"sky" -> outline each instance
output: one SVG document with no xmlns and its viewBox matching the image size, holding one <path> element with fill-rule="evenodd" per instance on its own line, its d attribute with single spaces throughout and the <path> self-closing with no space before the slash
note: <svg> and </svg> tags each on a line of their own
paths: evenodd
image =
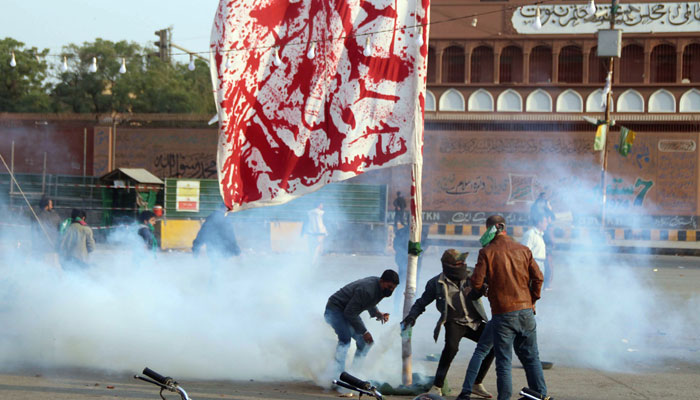
<svg viewBox="0 0 700 400">
<path fill-rule="evenodd" d="M 214 0 L 118 0 L 114 1 L 98 0 L 37 0 L 33 1 L 21 0 L 0 0 L 2 7 L 0 14 L 0 38 L 10 37 L 25 43 L 26 47 L 49 48 L 53 54 L 58 54 L 63 46 L 72 43 L 79 44 L 99 38 L 114 41 L 125 40 L 147 46 L 157 40 L 154 31 L 173 26 L 173 42 L 189 50 L 197 52 L 207 52 L 211 29 L 218 1 Z M 178 61 L 186 61 L 189 57 L 179 56 Z"/>
</svg>

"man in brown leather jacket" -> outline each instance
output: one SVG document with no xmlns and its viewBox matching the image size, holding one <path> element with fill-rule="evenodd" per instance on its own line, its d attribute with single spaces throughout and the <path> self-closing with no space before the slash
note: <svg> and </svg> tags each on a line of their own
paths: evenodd
<svg viewBox="0 0 700 400">
<path fill-rule="evenodd" d="M 471 278 L 472 287 L 487 295 L 492 311 L 493 334 L 497 376 L 498 400 L 509 400 L 512 394 L 511 359 L 513 349 L 524 367 L 529 388 L 546 396 L 547 390 L 539 357 L 534 314 L 536 301 L 540 298 L 543 276 L 529 249 L 508 237 L 505 230 L 506 221 L 501 215 L 491 215 L 486 221 L 487 231 L 495 232 L 495 237 L 479 253 L 478 260 Z"/>
</svg>

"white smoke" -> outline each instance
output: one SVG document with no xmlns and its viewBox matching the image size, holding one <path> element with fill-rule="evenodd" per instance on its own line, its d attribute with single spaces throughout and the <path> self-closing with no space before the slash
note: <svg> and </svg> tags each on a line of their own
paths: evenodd
<svg viewBox="0 0 700 400">
<path fill-rule="evenodd" d="M 168 375 L 184 378 L 282 380 L 313 380 L 324 387 L 334 378 L 329 373 L 337 338 L 322 318 L 327 298 L 345 284 L 365 276 L 380 275 L 390 257 L 361 257 L 326 255 L 316 270 L 309 265 L 306 252 L 287 254 L 262 253 L 246 248 L 241 256 L 217 261 L 204 256 L 196 258 L 189 253 L 159 253 L 155 259 L 132 229 L 111 236 L 108 244 L 98 244 L 98 250 L 91 255 L 91 268 L 80 271 L 65 271 L 26 255 L 21 248 L 7 252 L 2 267 L 0 317 L 6 322 L 0 330 L 0 361 L 6 369 L 48 369 L 74 367 L 120 372 L 138 372 L 146 366 Z M 391 321 L 385 325 L 369 319 L 365 312 L 364 318 L 376 341 L 361 371 L 354 371 L 365 378 L 400 382 L 400 361 L 399 316 L 392 313 Z M 392 312 L 392 301 L 388 299 L 379 304 L 381 311 Z M 348 357 L 348 366 L 352 360 L 352 349 Z"/>
</svg>

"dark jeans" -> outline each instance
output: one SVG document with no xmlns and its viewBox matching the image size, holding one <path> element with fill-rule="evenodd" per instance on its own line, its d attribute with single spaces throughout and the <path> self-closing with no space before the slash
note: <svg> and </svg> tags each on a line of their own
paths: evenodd
<svg viewBox="0 0 700 400">
<path fill-rule="evenodd" d="M 351 339 L 355 339 L 357 350 L 353 361 L 353 365 L 358 365 L 364 358 L 371 347 L 362 337 L 363 332 L 359 333 L 349 324 L 342 311 L 326 309 L 324 315 L 325 320 L 334 330 L 338 337 L 338 342 L 335 355 L 335 377 L 345 370 L 346 358 Z"/>
<path fill-rule="evenodd" d="M 494 359 L 493 341 L 493 322 L 489 321 L 485 326 L 472 356 L 469 362 L 464 381 L 461 393 L 467 394 L 471 394 L 472 388 L 476 381 L 478 373 L 485 359 L 490 356 L 490 362 Z"/>
<path fill-rule="evenodd" d="M 476 331 L 470 328 L 451 321 L 445 322 L 445 346 L 442 352 L 438 365 L 435 378 L 434 385 L 441 388 L 443 387 L 445 378 L 451 363 L 458 351 L 460 340 L 465 337 L 475 342 L 478 342 L 486 324 L 482 324 Z M 492 349 L 483 360 L 475 381 L 477 384 L 482 382 L 494 358 L 494 353 Z"/>
<path fill-rule="evenodd" d="M 494 345 L 496 361 L 498 400 L 510 400 L 512 393 L 512 385 L 511 368 L 512 350 L 514 350 L 525 370 L 528 387 L 546 396 L 547 390 L 538 353 L 535 317 L 532 308 L 501 314 L 495 314 L 492 319 L 494 334 Z"/>
</svg>

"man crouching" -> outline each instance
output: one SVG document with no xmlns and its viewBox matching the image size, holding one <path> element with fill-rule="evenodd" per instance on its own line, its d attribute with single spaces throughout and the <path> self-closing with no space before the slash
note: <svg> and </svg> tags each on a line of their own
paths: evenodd
<svg viewBox="0 0 700 400">
<path fill-rule="evenodd" d="M 389 314 L 380 312 L 376 306 L 383 298 L 390 297 L 399 282 L 398 273 L 392 270 L 385 270 L 380 277 L 367 277 L 348 284 L 333 294 L 328 300 L 324 315 L 326 321 L 334 330 L 338 337 L 338 341 L 335 358 L 336 366 L 336 375 L 345 370 L 346 357 L 351 338 L 355 340 L 357 349 L 353 363 L 354 365 L 361 361 L 367 353 L 373 341 L 372 336 L 365 326 L 360 316 L 361 312 L 368 311 L 370 315 L 383 323 L 389 322 Z"/>
</svg>

